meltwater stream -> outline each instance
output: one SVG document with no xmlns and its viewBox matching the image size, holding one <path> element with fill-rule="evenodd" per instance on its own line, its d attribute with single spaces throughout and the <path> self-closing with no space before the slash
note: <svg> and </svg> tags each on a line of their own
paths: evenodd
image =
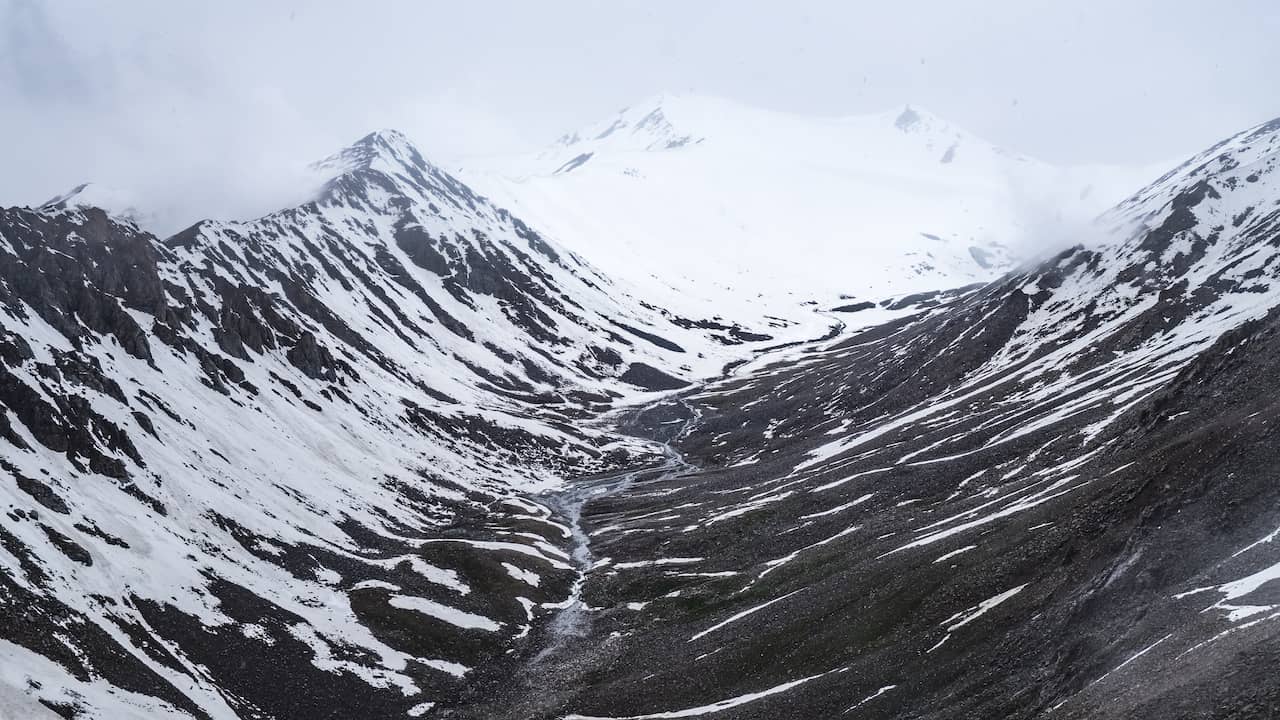
<svg viewBox="0 0 1280 720">
<path fill-rule="evenodd" d="M 582 524 L 582 510 L 589 501 L 621 492 L 642 478 L 660 479 L 697 470 L 671 444 L 691 431 L 698 418 L 698 412 L 682 399 L 668 400 L 642 408 L 631 416 L 628 425 L 644 437 L 662 442 L 663 461 L 657 465 L 622 471 L 575 482 L 563 490 L 538 498 L 567 524 L 571 533 L 570 556 L 579 573 L 569 595 L 547 626 L 546 644 L 533 658 L 531 666 L 535 668 L 555 658 L 562 652 L 570 639 L 585 636 L 591 615 L 581 600 L 582 587 L 595 560 L 590 547 L 590 539 Z M 675 419 L 644 422 L 646 414 L 659 414 L 673 406 L 678 407 L 681 414 Z"/>
<path fill-rule="evenodd" d="M 594 643 L 590 633 L 595 612 L 583 602 L 583 590 L 595 561 L 582 515 L 587 504 L 623 491 L 635 484 L 698 471 L 671 444 L 688 434 L 700 418 L 698 411 L 681 399 L 666 399 L 625 414 L 617 424 L 622 432 L 661 443 L 663 458 L 659 463 L 574 481 L 561 490 L 538 497 L 570 531 L 570 557 L 577 573 L 568 597 L 555 608 L 555 613 L 533 636 L 538 648 L 531 656 L 508 667 L 480 694 L 486 700 L 450 709 L 444 717 L 492 720 L 525 720 L 558 717 L 557 711 L 580 689 L 587 676 L 604 658 L 600 644 Z"/>
</svg>

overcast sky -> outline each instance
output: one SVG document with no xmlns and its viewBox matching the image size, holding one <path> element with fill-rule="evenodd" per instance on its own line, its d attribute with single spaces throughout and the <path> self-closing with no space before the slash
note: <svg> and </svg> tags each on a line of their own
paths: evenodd
<svg viewBox="0 0 1280 720">
<path fill-rule="evenodd" d="M 1072 0 L 750 2 L 509 0 L 314 2 L 127 0 L 0 0 L 0 205 L 35 203 L 86 179 L 126 186 L 148 197 L 201 195 L 210 213 L 235 212 L 287 183 L 294 169 L 380 126 L 401 128 L 437 160 L 539 147 L 568 130 L 600 120 L 623 106 L 663 91 L 718 95 L 773 109 L 838 116 L 915 103 L 1002 146 L 1058 163 L 1152 163 L 1187 154 L 1242 128 L 1280 114 L 1280 3 L 1275 0 Z"/>
</svg>

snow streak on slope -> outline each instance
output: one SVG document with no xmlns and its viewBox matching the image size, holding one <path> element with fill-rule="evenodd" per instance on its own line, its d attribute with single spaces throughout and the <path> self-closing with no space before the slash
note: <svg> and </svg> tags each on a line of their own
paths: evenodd
<svg viewBox="0 0 1280 720">
<path fill-rule="evenodd" d="M 764 293 L 781 298 L 829 300 L 841 292 L 865 300 L 990 280 L 1011 268 L 1030 236 L 1042 247 L 1048 231 L 1060 235 L 1085 225 L 1090 218 L 1151 178 L 1144 172 L 1101 167 L 1061 169 L 997 148 L 919 109 L 910 107 L 875 115 L 830 119 L 810 118 L 756 109 L 713 98 L 664 96 L 634 106 L 598 126 L 563 137 L 552 149 L 533 157 L 476 159 L 465 165 L 466 178 L 534 224 L 566 242 L 613 275 L 723 302 Z"/>
<path fill-rule="evenodd" d="M 317 717 L 318 708 L 344 716 L 402 716 L 459 691 L 472 669 L 507 650 L 568 594 L 575 578 L 564 530 L 549 508 L 520 494 L 558 486 L 566 476 L 614 468 L 655 456 L 651 445 L 588 428 L 584 422 L 616 404 L 711 373 L 770 337 L 730 323 L 682 317 L 621 294 L 599 273 L 427 162 L 397 132 L 375 133 L 319 165 L 332 178 L 316 200 L 253 222 L 203 222 L 163 242 L 101 212 L 64 199 L 39 210 L 0 210 L 0 453 L 6 514 L 0 522 L 0 636 L 4 637 L 0 700 L 66 716 Z"/>
</svg>

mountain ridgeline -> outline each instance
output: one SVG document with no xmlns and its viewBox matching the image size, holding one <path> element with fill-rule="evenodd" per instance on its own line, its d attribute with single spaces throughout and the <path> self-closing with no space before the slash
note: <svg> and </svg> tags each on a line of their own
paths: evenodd
<svg viewBox="0 0 1280 720">
<path fill-rule="evenodd" d="M 1280 120 L 1239 133 L 1181 165 L 1103 214 L 1088 231 L 1099 238 L 1020 268 L 1001 255 L 989 282 L 891 299 L 852 280 L 841 303 L 714 307 L 662 296 L 599 270 L 584 246 L 562 247 L 537 198 L 539 222 L 515 217 L 423 157 L 399 133 L 376 132 L 317 165 L 327 181 L 313 200 L 249 222 L 204 221 L 164 240 L 69 193 L 42 207 L 0 209 L 0 615 L 0 714 L 36 718 L 688 718 L 1271 718 L 1280 714 L 1280 495 L 1275 386 L 1280 349 Z M 631 111 L 597 132 L 568 136 L 539 163 L 563 158 L 527 197 L 618 161 L 654 175 L 716 153 L 720 139 L 683 123 L 674 112 Z M 1023 167 L 920 112 L 894 116 L 888 131 L 957 137 L 929 161 L 963 169 L 967 153 Z"/>
<path fill-rule="evenodd" d="M 251 222 L 202 222 L 162 242 L 99 209 L 59 201 L 36 210 L 0 211 L 0 301 L 3 305 L 0 430 L 7 510 L 1 533 L 3 662 L 29 679 L 4 685 L 0 706 L 46 716 L 149 717 L 176 712 L 198 717 L 350 717 L 353 708 L 388 717 L 423 708 L 566 598 L 576 573 L 564 551 L 565 531 L 546 507 L 523 497 L 573 476 L 641 463 L 654 448 L 585 423 L 621 399 L 676 387 L 719 368 L 737 345 L 770 341 L 772 336 L 712 318 L 685 319 L 634 301 L 584 263 L 425 161 L 398 133 L 374 133 L 319 165 L 332 176 L 316 200 Z"/>
<path fill-rule="evenodd" d="M 539 154 L 460 161 L 462 178 L 569 246 L 591 249 L 592 262 L 612 276 L 700 294 L 714 306 L 728 308 L 758 294 L 821 299 L 852 293 L 862 302 L 989 281 L 1016 267 L 1028 250 L 1058 241 L 1159 174 L 1140 167 L 1057 166 L 999 147 L 919 107 L 908 106 L 870 115 L 822 118 L 754 108 L 721 98 L 668 94 L 638 103 L 595 125 L 573 132 Z"/>
</svg>

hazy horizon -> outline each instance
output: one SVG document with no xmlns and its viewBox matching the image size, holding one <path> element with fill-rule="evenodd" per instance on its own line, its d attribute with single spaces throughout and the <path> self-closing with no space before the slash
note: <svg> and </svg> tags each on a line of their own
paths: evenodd
<svg viewBox="0 0 1280 720">
<path fill-rule="evenodd" d="M 295 182 L 303 166 L 377 128 L 397 127 L 437 162 L 538 149 L 564 133 L 601 121 L 623 107 L 661 93 L 711 95 L 758 107 L 811 116 L 858 115 L 908 104 L 922 107 L 995 144 L 1056 164 L 1148 165 L 1177 159 L 1280 113 L 1280 98 L 1268 91 L 1268 69 L 1280 66 L 1280 51 L 1270 39 L 1280 27 L 1280 15 L 1260 0 L 1235 3 L 1232 12 L 1191 2 L 1102 4 L 988 2 L 980 12 L 935 1 L 898 9 L 805 1 L 782 10 L 768 3 L 566 3 L 545 7 L 506 2 L 476 2 L 461 7 L 379 1 L 353 9 L 329 2 L 299 2 L 283 8 L 239 1 L 209 6 L 180 6 L 149 0 L 109 6 L 78 0 L 53 4 L 27 0 L 0 0 L 0 100 L 7 108 L 0 127 L 14 142 L 0 190 L 3 205 L 38 203 L 87 180 L 124 188 L 161 205 L 197 196 L 211 214 L 235 213 Z"/>
</svg>

